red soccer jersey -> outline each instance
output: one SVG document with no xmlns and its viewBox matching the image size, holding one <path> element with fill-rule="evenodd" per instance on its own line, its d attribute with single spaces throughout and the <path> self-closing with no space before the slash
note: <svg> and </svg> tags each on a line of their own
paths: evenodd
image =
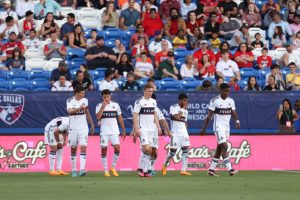
<svg viewBox="0 0 300 200">
<path fill-rule="evenodd" d="M 209 61 L 209 62 L 216 61 L 215 54 L 210 50 L 206 50 L 206 52 L 204 52 L 200 49 L 198 50 L 195 52 L 194 51 L 194 55 L 193 55 L 195 59 L 198 59 L 198 63 L 201 63 L 203 55 L 206 55 L 204 54 L 208 55 Z"/>
<path fill-rule="evenodd" d="M 155 36 L 155 32 L 157 31 L 161 31 L 163 27 L 163 23 L 161 19 L 159 18 L 154 19 L 150 18 L 146 18 L 146 20 L 145 18 L 143 22 L 144 32 L 150 37 L 151 37 Z"/>
<path fill-rule="evenodd" d="M 211 65 L 207 67 L 206 67 L 203 72 L 204 73 L 200 74 L 201 78 L 204 78 L 206 75 L 211 76 L 215 75 L 216 70 L 215 65 Z M 199 63 L 198 65 L 198 69 L 199 73 L 200 71 L 204 66 L 203 67 L 202 63 Z"/>
<path fill-rule="evenodd" d="M 158 62 L 159 63 L 165 60 L 166 58 L 167 60 L 168 55 L 167 57 L 168 51 L 165 52 L 161 51 L 159 52 L 155 55 L 155 62 Z"/>
<path fill-rule="evenodd" d="M 247 51 L 243 53 L 244 52 L 238 51 L 234 54 L 234 58 L 239 57 L 243 58 L 244 57 L 254 57 L 253 53 L 251 51 Z M 253 68 L 253 62 L 245 61 L 247 62 L 237 62 L 237 65 L 238 63 L 239 68 Z"/>
<path fill-rule="evenodd" d="M 15 48 L 17 47 L 20 48 L 21 52 L 24 52 L 25 48 L 23 44 L 21 44 L 23 43 L 19 41 L 16 41 L 12 42 L 8 42 L 2 46 L 2 52 L 6 52 L 5 53 L 10 56 L 10 54 L 11 56 L 14 49 Z"/>
<path fill-rule="evenodd" d="M 259 56 L 257 59 L 257 63 L 258 65 L 262 65 L 263 69 L 264 67 L 268 67 L 269 68 L 271 66 L 272 62 L 272 58 L 270 56 L 262 57 L 264 56 Z"/>
</svg>

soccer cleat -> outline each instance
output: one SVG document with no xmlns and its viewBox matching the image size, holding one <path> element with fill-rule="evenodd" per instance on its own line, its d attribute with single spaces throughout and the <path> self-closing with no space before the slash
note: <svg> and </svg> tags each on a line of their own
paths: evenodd
<svg viewBox="0 0 300 200">
<path fill-rule="evenodd" d="M 192 174 L 186 171 L 181 171 L 180 175 L 189 176 L 193 175 Z"/>
<path fill-rule="evenodd" d="M 140 177 L 144 177 L 144 174 L 142 169 L 138 169 L 137 172 L 137 173 Z"/>
<path fill-rule="evenodd" d="M 167 167 L 165 166 L 163 166 L 162 171 L 162 175 L 165 176 L 166 176 L 167 172 Z"/>
<path fill-rule="evenodd" d="M 76 171 L 72 171 L 71 176 L 73 177 L 77 177 L 77 172 Z"/>
<path fill-rule="evenodd" d="M 144 173 L 144 177 L 148 177 L 148 178 L 152 177 L 152 175 L 148 173 Z"/>
<path fill-rule="evenodd" d="M 237 170 L 232 169 L 229 171 L 229 175 L 232 176 L 236 175 L 238 172 Z"/>
<path fill-rule="evenodd" d="M 156 174 L 156 173 L 153 169 L 151 172 L 152 177 L 153 176 L 157 175 Z"/>
<path fill-rule="evenodd" d="M 59 172 L 55 171 L 56 170 L 52 170 L 47 173 L 51 176 L 59 176 L 60 175 Z"/>
<path fill-rule="evenodd" d="M 108 171 L 105 171 L 104 174 L 105 177 L 110 177 L 110 175 Z"/>
<path fill-rule="evenodd" d="M 119 175 L 116 170 L 115 168 L 111 168 L 110 171 L 113 175 L 113 176 L 118 177 Z"/>
<path fill-rule="evenodd" d="M 68 175 L 70 174 L 61 170 L 60 170 L 58 171 L 59 175 L 66 176 L 64 175 Z"/>
<path fill-rule="evenodd" d="M 207 173 L 207 175 L 219 177 L 217 176 L 220 176 L 215 173 L 215 170 L 213 170 L 209 169 Z"/>
<path fill-rule="evenodd" d="M 80 178 L 81 177 L 87 175 L 87 174 L 88 173 L 83 170 L 82 169 L 79 173 Z"/>
</svg>

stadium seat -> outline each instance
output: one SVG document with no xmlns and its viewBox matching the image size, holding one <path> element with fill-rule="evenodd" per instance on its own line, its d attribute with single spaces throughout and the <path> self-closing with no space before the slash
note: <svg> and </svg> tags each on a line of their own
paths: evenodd
<svg viewBox="0 0 300 200">
<path fill-rule="evenodd" d="M 78 68 L 73 68 L 75 69 L 70 70 L 70 72 L 74 80 L 76 78 L 76 74 L 78 70 L 80 70 L 79 66 Z"/>
<path fill-rule="evenodd" d="M 46 62 L 43 58 L 39 57 L 36 57 L 32 58 L 27 58 L 25 61 L 26 70 L 28 71 L 34 69 L 39 68 L 37 69 L 44 68 L 45 68 L 46 64 Z"/>
<path fill-rule="evenodd" d="M 142 88 L 146 83 L 147 85 L 147 82 L 149 78 L 143 78 L 141 79 L 140 79 L 137 81 L 140 85 Z"/>
<path fill-rule="evenodd" d="M 38 79 L 31 80 L 29 84 L 30 84 L 30 88 L 31 90 L 42 89 L 48 89 L 49 92 L 50 87 L 50 83 L 48 79 L 40 78 L 36 78 Z"/>
<path fill-rule="evenodd" d="M 62 58 L 52 58 L 52 59 L 46 62 L 46 65 L 45 70 L 52 71 L 54 69 L 58 68 L 59 62 L 63 60 Z"/>
<path fill-rule="evenodd" d="M 84 19 L 80 19 L 79 22 L 82 25 L 83 29 L 91 28 L 93 29 L 97 29 L 101 30 L 103 26 L 101 20 L 97 18 L 82 18 Z"/>
<path fill-rule="evenodd" d="M 0 78 L 0 91 L 7 91 L 9 88 L 9 82 L 5 79 Z"/>
<path fill-rule="evenodd" d="M 202 83 L 206 80 L 210 81 L 212 84 L 212 85 L 216 85 L 217 82 L 215 78 L 206 78 L 202 80 Z"/>
<path fill-rule="evenodd" d="M 67 51 L 67 60 L 70 61 L 75 58 L 84 58 L 85 53 L 86 51 L 85 49 L 77 48 L 69 48 Z"/>
<path fill-rule="evenodd" d="M 24 55 L 26 59 L 39 58 L 43 58 L 45 57 L 43 53 L 44 52 L 40 50 L 42 49 L 29 48 L 31 49 L 28 49 L 26 50 Z"/>
<path fill-rule="evenodd" d="M 180 58 L 175 60 L 175 64 L 178 70 L 180 70 L 181 66 L 185 63 L 185 58 Z"/>
<path fill-rule="evenodd" d="M 274 59 L 272 60 L 280 60 L 282 57 L 286 52 L 286 48 L 282 47 L 278 48 L 274 50 L 273 50 L 272 54 L 273 54 L 272 58 Z"/>
<path fill-rule="evenodd" d="M 290 73 L 290 69 L 287 67 L 286 67 L 281 70 L 284 80 L 286 80 L 286 75 Z"/>
<path fill-rule="evenodd" d="M 69 68 L 71 69 L 80 67 L 81 64 L 85 64 L 87 63 L 85 59 L 83 58 L 76 58 L 72 59 L 73 60 L 67 62 Z"/>
<path fill-rule="evenodd" d="M 177 80 L 172 79 L 174 78 L 165 78 L 161 80 L 160 83 L 160 87 L 159 89 L 161 90 L 172 91 L 180 89 L 180 82 Z"/>
<path fill-rule="evenodd" d="M 6 80 L 8 79 L 9 71 L 4 70 L 0 70 L 0 78 Z"/>
<path fill-rule="evenodd" d="M 27 77 L 27 72 L 22 70 L 14 69 L 16 70 L 10 70 L 8 74 L 8 80 L 11 80 L 19 78 L 24 79 L 28 78 Z"/>
<path fill-rule="evenodd" d="M 77 10 L 77 18 L 79 21 L 83 19 L 96 18 L 100 18 L 100 16 L 98 10 L 93 8 L 94 7 L 82 7 L 81 9 Z"/>
<path fill-rule="evenodd" d="M 175 59 L 184 58 L 191 53 L 184 48 L 178 48 L 174 50 L 174 53 Z"/>
<path fill-rule="evenodd" d="M 254 54 L 254 58 L 256 61 L 258 57 L 262 55 L 261 50 L 262 52 L 262 48 L 257 48 L 253 50 L 252 49 L 253 56 Z"/>
<path fill-rule="evenodd" d="M 109 39 L 105 39 L 105 46 L 107 46 L 111 48 L 115 47 L 115 39 L 117 38 L 107 38 Z"/>
<path fill-rule="evenodd" d="M 251 76 L 252 76 L 258 77 L 258 73 L 257 70 L 256 70 L 252 68 L 244 68 L 240 69 L 240 71 L 242 79 L 247 78 Z"/>
<path fill-rule="evenodd" d="M 28 82 L 25 78 L 14 78 L 13 80 L 9 81 L 9 90 L 14 91 L 26 91 L 30 88 Z"/>
<path fill-rule="evenodd" d="M 256 33 L 260 33 L 260 34 L 262 38 L 262 39 L 266 39 L 266 31 L 261 29 L 262 28 L 254 27 L 250 27 L 249 30 L 249 35 L 251 39 L 251 41 L 255 39 L 255 35 Z"/>
<path fill-rule="evenodd" d="M 105 75 L 105 71 L 108 69 L 104 68 L 96 68 L 94 72 L 94 78 L 95 80 L 102 79 L 103 79 Z"/>
<path fill-rule="evenodd" d="M 36 79 L 39 78 L 49 79 L 49 73 L 40 68 L 41 69 L 36 68 L 38 69 L 34 69 L 28 72 L 27 75 L 27 79 L 30 80 Z"/>
<path fill-rule="evenodd" d="M 126 78 L 124 77 L 122 77 L 116 80 L 118 84 L 119 88 L 123 85 L 122 84 L 126 81 Z"/>
<path fill-rule="evenodd" d="M 201 85 L 201 81 L 197 80 L 193 78 L 186 78 L 182 80 L 181 83 L 181 90 L 195 90 L 196 87 L 200 85 Z"/>
<path fill-rule="evenodd" d="M 88 28 L 86 29 L 85 29 L 84 33 L 85 31 L 85 35 L 84 35 L 87 39 L 91 38 L 91 31 L 96 28 Z M 104 38 L 104 32 L 100 30 L 96 29 L 97 31 L 97 36 L 103 36 Z"/>
<path fill-rule="evenodd" d="M 115 38 L 113 39 L 117 38 L 122 39 L 123 33 L 124 35 L 123 31 L 117 28 L 109 28 L 104 31 L 104 35 L 105 39 L 111 38 Z"/>
<path fill-rule="evenodd" d="M 248 78 L 244 78 L 246 79 L 243 79 L 239 81 L 239 85 L 242 91 L 245 87 L 246 87 L 248 82 Z"/>
<path fill-rule="evenodd" d="M 61 10 L 60 11 L 62 16 L 67 17 L 68 12 L 69 13 L 73 13 L 76 17 L 76 12 L 78 12 L 71 7 L 61 7 Z"/>
</svg>

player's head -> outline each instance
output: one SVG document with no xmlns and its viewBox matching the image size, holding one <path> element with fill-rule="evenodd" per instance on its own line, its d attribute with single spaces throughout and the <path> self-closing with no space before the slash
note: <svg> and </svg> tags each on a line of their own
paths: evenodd
<svg viewBox="0 0 300 200">
<path fill-rule="evenodd" d="M 230 86 L 226 83 L 222 83 L 220 86 L 220 94 L 222 98 L 227 98 L 229 95 L 230 90 Z"/>
<path fill-rule="evenodd" d="M 111 94 L 110 90 L 106 89 L 101 92 L 103 101 L 107 103 L 109 103 L 111 99 Z"/>
<path fill-rule="evenodd" d="M 180 94 L 179 94 L 178 98 L 179 106 L 182 107 L 186 107 L 188 103 L 188 96 L 186 94 L 182 93 Z"/>
<path fill-rule="evenodd" d="M 143 88 L 144 92 L 144 97 L 147 99 L 151 98 L 151 97 L 153 93 L 153 88 L 150 84 L 146 84 L 145 86 L 144 84 L 144 90 Z"/>
<path fill-rule="evenodd" d="M 74 90 L 75 96 L 79 99 L 83 98 L 85 96 L 85 92 L 84 88 L 80 85 L 79 85 L 75 87 Z"/>
</svg>

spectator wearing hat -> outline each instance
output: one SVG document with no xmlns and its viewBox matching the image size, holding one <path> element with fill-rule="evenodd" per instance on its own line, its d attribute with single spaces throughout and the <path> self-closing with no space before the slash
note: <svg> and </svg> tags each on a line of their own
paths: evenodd
<svg viewBox="0 0 300 200">
<path fill-rule="evenodd" d="M 154 76 L 154 68 L 151 62 L 148 61 L 147 53 L 146 52 L 142 52 L 139 57 L 140 57 L 140 60 L 136 62 L 134 72 L 134 74 L 138 79 L 143 78 L 150 78 Z"/>
<path fill-rule="evenodd" d="M 19 18 L 24 18 L 22 17 L 26 16 L 26 12 L 31 11 L 32 13 L 34 12 L 34 8 L 35 4 L 32 0 L 17 0 L 16 3 L 16 12 Z"/>
<path fill-rule="evenodd" d="M 104 38 L 101 36 L 97 36 L 96 41 L 96 46 L 92 47 L 88 49 L 87 50 L 85 54 L 85 59 L 87 60 L 87 64 L 89 69 L 93 70 L 97 68 L 108 68 L 112 69 L 115 65 L 117 58 L 114 52 L 111 48 L 104 45 Z"/>
<path fill-rule="evenodd" d="M 59 62 L 58 67 L 59 68 L 54 69 L 51 74 L 50 78 L 50 82 L 52 86 L 56 81 L 58 81 L 61 75 L 64 75 L 66 79 L 67 80 L 71 82 L 72 82 L 72 76 L 65 61 L 63 60 Z"/>
<path fill-rule="evenodd" d="M 21 57 L 23 55 L 24 55 L 25 48 L 21 41 L 20 42 L 17 38 L 17 36 L 15 32 L 11 32 L 9 36 L 9 41 L 2 46 L 2 50 L 0 50 L 6 54 L 8 58 L 11 58 L 14 50 L 17 46 L 20 50 Z"/>
<path fill-rule="evenodd" d="M 280 66 L 276 64 L 272 64 L 270 68 L 271 70 L 271 72 L 266 74 L 266 76 L 265 80 L 269 80 L 269 79 L 270 76 L 274 76 L 275 82 L 275 83 L 279 90 L 284 90 L 286 87 L 285 82 L 284 82 L 282 74 L 280 70 Z M 269 81 L 265 83 L 265 85 L 269 84 L 270 85 Z"/>
<path fill-rule="evenodd" d="M 93 90 L 93 86 L 90 79 L 86 77 L 84 77 L 84 72 L 80 70 L 77 70 L 76 74 L 76 78 L 72 83 L 73 88 L 76 88 L 77 86 L 81 86 L 85 89 L 83 90 Z"/>
<path fill-rule="evenodd" d="M 4 0 L 2 4 L 3 8 L 2 12 L 1 10 L 0 13 L 0 20 L 1 24 L 6 22 L 6 18 L 9 16 L 11 16 L 13 19 L 15 23 L 17 23 L 18 17 L 16 13 L 12 8 L 11 1 L 9 0 Z"/>
<path fill-rule="evenodd" d="M 61 38 L 65 41 L 67 41 L 69 34 L 74 32 L 75 26 L 75 15 L 72 13 L 68 13 L 67 16 L 67 22 L 62 25 L 61 30 Z"/>
<path fill-rule="evenodd" d="M 129 0 L 129 7 L 121 12 L 119 27 L 124 30 L 126 30 L 130 27 L 136 27 L 137 24 L 140 24 L 140 12 L 139 12 L 134 8 L 135 2 L 135 0 Z"/>
<path fill-rule="evenodd" d="M 57 35 L 57 33 L 56 32 L 52 32 L 50 35 L 51 42 L 45 45 L 44 48 L 44 55 L 45 55 L 47 60 L 49 60 L 53 58 L 61 58 L 63 59 L 66 55 L 66 49 L 64 45 L 58 42 Z"/>
<path fill-rule="evenodd" d="M 141 88 L 140 84 L 136 81 L 134 79 L 134 74 L 132 73 L 128 73 L 127 76 L 127 80 L 124 82 L 123 83 L 121 87 L 121 90 L 126 91 L 137 91 L 141 90 Z"/>
<path fill-rule="evenodd" d="M 163 1 L 159 7 L 159 13 L 162 17 L 163 20 L 167 20 L 168 17 L 170 17 L 170 11 L 173 7 L 174 8 L 178 11 L 179 11 L 181 7 L 180 5 L 180 1 L 176 0 L 167 0 Z"/>
<path fill-rule="evenodd" d="M 138 43 L 133 46 L 132 51 L 131 53 L 132 57 L 137 57 L 139 56 L 141 52 L 147 52 L 148 54 L 148 49 L 146 45 L 145 44 L 145 38 L 143 36 L 139 36 L 138 39 Z"/>
<path fill-rule="evenodd" d="M 281 27 L 284 34 L 285 35 L 292 36 L 292 31 L 288 22 L 282 20 L 281 17 L 280 13 L 278 13 L 276 12 L 273 17 L 272 20 L 273 18 L 273 20 L 268 29 L 268 37 L 271 38 L 273 37 L 274 33 L 275 27 L 279 26 Z"/>
<path fill-rule="evenodd" d="M 240 28 L 240 25 L 238 21 L 236 20 L 231 19 L 227 14 L 225 14 L 221 16 L 222 20 L 222 22 L 219 27 L 220 34 L 224 39 L 229 40 L 233 37 L 234 33 Z"/>
<path fill-rule="evenodd" d="M 22 55 L 21 49 L 18 47 L 14 48 L 14 49 L 12 53 L 12 58 L 8 59 L 6 63 L 7 68 L 10 70 L 14 69 L 18 69 L 25 70 L 25 59 Z"/>
<path fill-rule="evenodd" d="M 109 69 L 105 71 L 105 78 L 99 82 L 99 90 L 102 91 L 106 89 L 110 90 L 111 91 L 115 91 L 119 90 L 117 82 L 114 79 L 113 81 L 113 76 L 114 72 Z"/>
<path fill-rule="evenodd" d="M 208 42 L 205 40 L 201 40 L 200 45 L 200 49 L 196 50 L 193 55 L 195 60 L 195 63 L 200 63 L 202 59 L 203 55 L 207 55 L 209 59 L 209 62 L 212 62 L 210 63 L 214 65 L 216 64 L 215 60 L 216 61 L 215 55 L 212 51 L 208 49 Z"/>
<path fill-rule="evenodd" d="M 168 45 L 168 48 L 170 51 L 173 47 L 171 43 L 170 41 L 169 43 L 169 41 L 162 38 L 162 32 L 160 31 L 156 31 L 155 33 L 155 37 L 153 41 L 151 41 L 148 47 L 148 49 L 150 53 L 151 56 L 155 57 L 155 56 L 158 52 L 162 51 L 162 43 L 163 41 L 167 41 Z"/>
<path fill-rule="evenodd" d="M 0 27 L 0 38 L 4 39 L 8 39 L 11 32 L 13 32 L 17 35 L 19 35 L 19 30 L 17 25 L 15 24 L 14 19 L 13 17 L 9 16 L 7 18 L 6 16 L 5 23 L 1 24 Z"/>
<path fill-rule="evenodd" d="M 163 23 L 159 15 L 154 8 L 151 8 L 150 11 L 150 17 L 145 19 L 144 20 L 142 24 L 143 24 L 144 30 L 146 34 L 150 37 L 154 37 L 156 31 L 162 31 L 163 27 Z"/>
<path fill-rule="evenodd" d="M 59 78 L 59 80 L 54 83 L 52 87 L 51 91 L 73 91 L 72 83 L 71 82 L 67 80 L 65 75 L 60 75 Z"/>
<path fill-rule="evenodd" d="M 177 69 L 175 64 L 174 53 L 171 51 L 168 52 L 168 57 L 164 61 L 160 62 L 159 66 L 157 72 L 156 70 L 155 78 L 159 79 L 159 80 L 166 77 L 170 77 L 176 80 L 181 79 L 181 77 Z"/>
<path fill-rule="evenodd" d="M 285 45 L 286 49 L 286 53 L 284 54 L 282 58 L 284 66 L 288 66 L 291 62 L 294 62 L 296 64 L 297 68 L 300 68 L 300 59 L 299 55 L 295 52 L 296 51 L 292 49 L 294 48 L 288 43 L 286 44 Z"/>
<path fill-rule="evenodd" d="M 56 1 L 52 0 L 40 0 L 40 2 L 36 4 L 35 3 L 34 13 L 35 17 L 39 19 L 40 19 L 44 18 L 47 14 L 48 13 L 52 13 L 54 14 L 58 12 L 60 16 L 61 14 L 61 8 L 59 4 Z"/>
<path fill-rule="evenodd" d="M 184 36 L 186 33 L 186 25 L 184 19 L 179 16 L 179 13 L 177 9 L 175 8 L 171 8 L 170 11 L 170 16 L 167 20 L 165 24 L 164 29 L 165 34 L 168 38 L 173 39 L 177 36 L 179 30 L 183 30 Z"/>
<path fill-rule="evenodd" d="M 296 64 L 292 62 L 288 66 L 290 70 L 290 71 L 286 76 L 286 80 L 287 88 L 290 90 L 300 90 L 300 73 L 296 71 L 297 67 L 296 69 Z"/>
<path fill-rule="evenodd" d="M 235 31 L 232 38 L 229 42 L 229 44 L 230 44 L 232 48 L 236 48 L 237 47 L 243 42 L 243 43 L 247 43 L 249 46 L 251 43 L 251 42 L 249 34 L 249 26 L 248 28 L 247 24 L 243 24 L 241 28 L 239 30 Z"/>
<path fill-rule="evenodd" d="M 25 16 L 25 20 L 23 22 L 23 26 L 22 24 L 23 29 L 22 31 L 22 35 L 29 36 L 31 30 L 35 30 L 36 26 L 35 20 L 34 20 L 33 16 L 33 12 L 29 10 L 29 11 L 26 12 Z"/>
</svg>

